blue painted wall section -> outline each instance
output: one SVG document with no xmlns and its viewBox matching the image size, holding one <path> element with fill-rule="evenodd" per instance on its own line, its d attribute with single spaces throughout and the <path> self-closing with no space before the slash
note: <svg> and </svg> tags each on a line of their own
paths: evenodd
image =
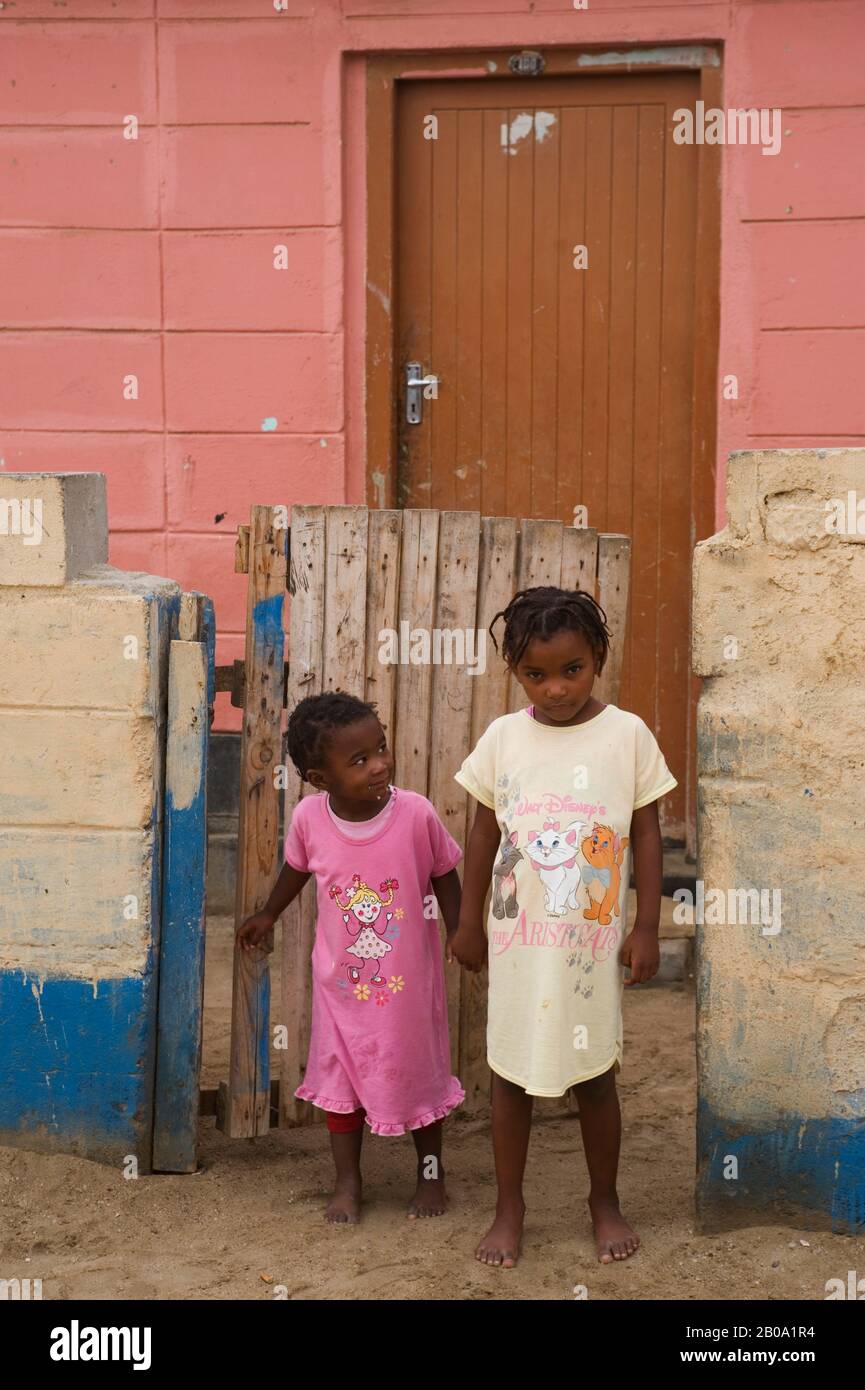
<svg viewBox="0 0 865 1390">
<path fill-rule="evenodd" d="M 89 981 L 47 978 L 42 986 L 19 971 L 0 972 L 0 1017 L 3 1021 L 3 1052 L 0 1085 L 0 1143 L 72 1153 L 117 1165 L 129 1154 L 137 1156 L 140 1171 L 149 1171 L 153 1077 L 152 1064 L 155 999 L 153 972 L 140 977 L 99 981 L 95 986 Z"/>
<path fill-rule="evenodd" d="M 85 979 L 63 977 L 62 967 L 43 980 L 19 970 L 0 971 L 0 1143 L 32 1149 L 73 1153 L 111 1164 L 120 1164 L 132 1154 L 142 1174 L 151 1170 L 157 1019 L 157 968 L 160 928 L 162 864 L 161 808 L 155 797 L 145 831 L 151 831 L 149 936 L 141 972 L 125 977 Z M 154 607 L 160 643 L 167 638 L 172 612 L 176 612 L 180 596 L 162 591 L 140 595 Z M 165 726 L 154 725 L 154 738 L 162 741 Z"/>
<path fill-rule="evenodd" d="M 284 594 L 277 594 L 261 600 L 253 608 L 253 638 L 255 645 L 265 651 L 272 648 L 279 660 L 284 661 L 284 637 L 283 622 Z"/>
<path fill-rule="evenodd" d="M 698 1111 L 698 1164 L 697 1207 L 705 1226 L 726 1228 L 732 1208 L 768 1219 L 786 1210 L 808 1229 L 827 1226 L 835 1233 L 853 1235 L 865 1233 L 865 1119 L 807 1119 L 791 1114 L 782 1128 L 745 1132 L 714 1114 L 708 1104 L 701 1100 Z M 737 1179 L 724 1178 L 725 1162 L 730 1154 L 738 1160 Z"/>
</svg>

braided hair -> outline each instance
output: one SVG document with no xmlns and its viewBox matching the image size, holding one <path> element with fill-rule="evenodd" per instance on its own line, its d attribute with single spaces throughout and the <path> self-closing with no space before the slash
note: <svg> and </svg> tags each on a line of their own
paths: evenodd
<svg viewBox="0 0 865 1390">
<path fill-rule="evenodd" d="M 371 715 L 378 716 L 376 706 L 339 689 L 305 697 L 293 709 L 287 725 L 287 744 L 289 755 L 302 779 L 306 780 L 310 767 L 320 766 L 334 730 L 356 723 Z"/>
<path fill-rule="evenodd" d="M 610 636 L 605 612 L 589 593 L 577 590 L 571 591 L 551 586 L 538 586 L 518 591 L 505 608 L 495 615 L 488 629 L 494 645 L 499 650 L 493 629 L 500 617 L 504 619 L 504 627 L 501 654 L 509 667 L 516 667 L 531 640 L 537 638 L 545 642 L 562 630 L 578 631 L 584 634 L 602 670 L 608 656 Z"/>
</svg>

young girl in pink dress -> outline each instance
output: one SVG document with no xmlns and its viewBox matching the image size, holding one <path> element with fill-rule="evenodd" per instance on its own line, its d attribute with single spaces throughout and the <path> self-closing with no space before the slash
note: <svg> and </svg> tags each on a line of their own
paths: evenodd
<svg viewBox="0 0 865 1390">
<path fill-rule="evenodd" d="M 417 1154 L 417 1187 L 409 1208 L 410 1217 L 440 1215 L 445 1209 L 444 1173 L 441 1164 L 442 1121 L 464 1098 L 464 1091 L 451 1071 L 446 997 L 434 893 L 447 928 L 447 958 L 459 915 L 460 885 L 456 867 L 462 853 L 425 796 L 391 785 L 394 763 L 374 706 L 338 690 L 300 701 L 288 723 L 288 751 L 299 773 L 319 794 L 303 797 L 294 811 L 285 841 L 285 862 L 266 905 L 237 929 L 237 943 L 248 951 L 261 944 L 287 906 L 314 874 L 318 912 L 312 960 L 313 994 L 310 1051 L 303 1081 L 294 1094 L 325 1110 L 336 1169 L 336 1188 L 325 1215 L 330 1222 L 357 1222 L 361 1196 L 360 1158 L 364 1120 L 374 1134 L 399 1135 L 411 1130 Z"/>
</svg>

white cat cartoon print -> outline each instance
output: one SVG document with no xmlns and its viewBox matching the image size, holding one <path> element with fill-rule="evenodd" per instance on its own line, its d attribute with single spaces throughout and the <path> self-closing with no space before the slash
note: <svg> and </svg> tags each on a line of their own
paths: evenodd
<svg viewBox="0 0 865 1390">
<path fill-rule="evenodd" d="M 561 832 L 558 821 L 547 818 L 541 831 L 531 830 L 525 852 L 532 866 L 539 874 L 545 893 L 545 910 L 551 916 L 563 916 L 569 910 L 578 910 L 577 893 L 581 883 L 581 871 L 578 859 L 580 852 L 580 838 L 589 828 L 583 821 L 573 821 Z"/>
</svg>

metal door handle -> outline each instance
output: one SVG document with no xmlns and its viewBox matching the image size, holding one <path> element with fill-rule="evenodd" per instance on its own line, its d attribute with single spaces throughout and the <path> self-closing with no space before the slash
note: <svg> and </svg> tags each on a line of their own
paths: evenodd
<svg viewBox="0 0 865 1390">
<path fill-rule="evenodd" d="M 422 422 L 423 401 L 427 388 L 433 387 L 429 398 L 436 399 L 439 380 L 435 375 L 422 375 L 423 369 L 421 364 L 417 362 L 408 362 L 405 367 L 406 381 L 406 421 L 410 424 L 418 424 Z"/>
</svg>

